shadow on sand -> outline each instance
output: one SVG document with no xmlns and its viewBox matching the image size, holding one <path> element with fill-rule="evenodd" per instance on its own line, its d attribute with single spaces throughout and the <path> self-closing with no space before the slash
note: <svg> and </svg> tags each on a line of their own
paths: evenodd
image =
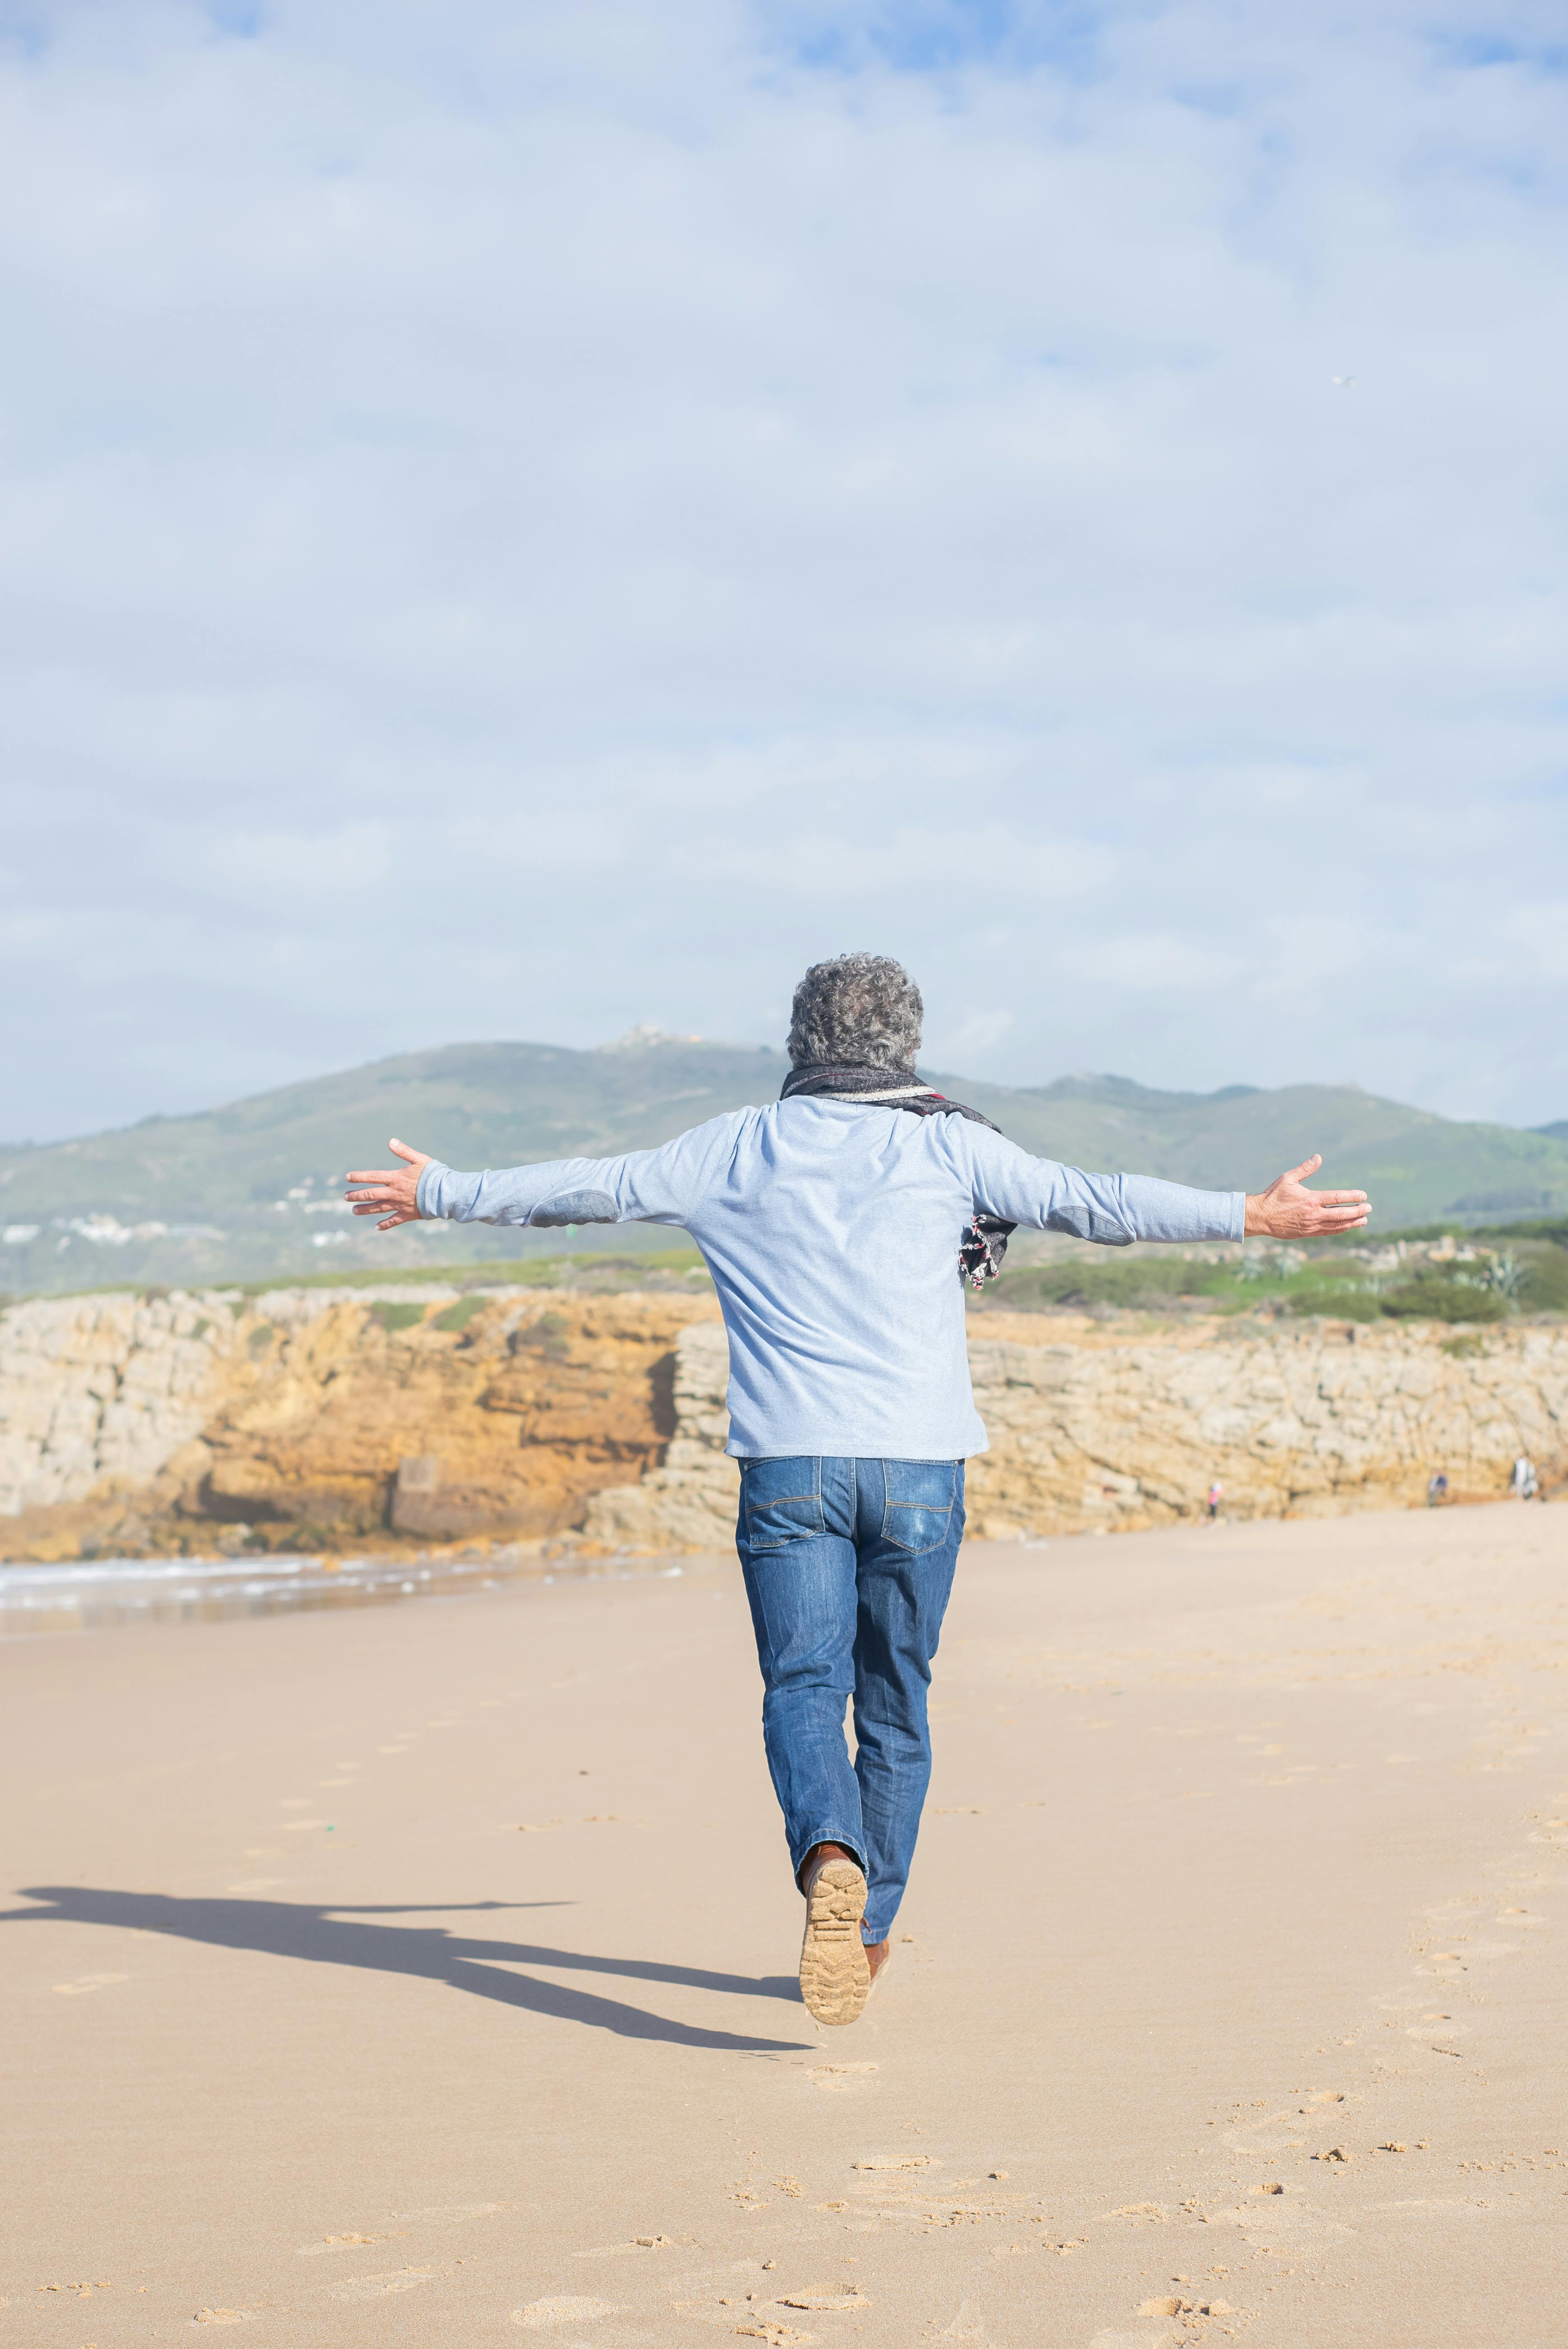
<svg viewBox="0 0 1568 2349">
<path fill-rule="evenodd" d="M 23 1896 L 42 1905 L 0 1912 L 0 1923 L 47 1920 L 151 1931 L 209 1945 L 440 1982 L 465 1992 L 520 2009 L 635 2039 L 662 2041 L 687 2048 L 752 2053 L 800 2052 L 809 2044 L 749 2036 L 673 2022 L 629 2003 L 500 1969 L 531 1965 L 701 1989 L 723 1994 L 795 2000 L 799 1992 L 789 1977 L 745 1977 L 642 1960 L 609 1958 L 532 1944 L 454 1936 L 445 1928 L 389 1925 L 361 1920 L 566 1905 L 487 1901 L 438 1909 L 382 1907 L 354 1909 L 242 1899 L 185 1899 L 79 1886 L 22 1887 Z"/>
</svg>

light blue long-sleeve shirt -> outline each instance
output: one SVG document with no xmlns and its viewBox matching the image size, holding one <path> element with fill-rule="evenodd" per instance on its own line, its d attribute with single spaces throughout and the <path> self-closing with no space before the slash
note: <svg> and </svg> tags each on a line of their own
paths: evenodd
<svg viewBox="0 0 1568 2349">
<path fill-rule="evenodd" d="M 731 1454 L 957 1459 L 989 1448 L 971 1392 L 957 1246 L 973 1213 L 1111 1245 L 1241 1238 L 1245 1195 L 1197 1190 L 1147 1177 L 1088 1174 L 1036 1157 L 985 1126 L 953 1114 L 918 1116 L 889 1108 L 807 1097 L 725 1113 L 658 1147 L 601 1160 L 576 1158 L 479 1174 L 456 1172 L 433 1160 L 422 1172 L 417 1198 L 422 1216 L 536 1226 L 637 1220 L 676 1226 L 690 1233 L 711 1270 L 729 1339 Z"/>
</svg>

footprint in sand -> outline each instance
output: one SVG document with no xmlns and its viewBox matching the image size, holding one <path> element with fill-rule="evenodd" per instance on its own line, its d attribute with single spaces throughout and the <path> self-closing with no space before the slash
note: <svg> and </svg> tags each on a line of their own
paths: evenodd
<svg viewBox="0 0 1568 2349">
<path fill-rule="evenodd" d="M 966 2300 L 960 2306 L 951 2323 L 936 2335 L 937 2340 L 965 2345 L 965 2349 L 988 2349 L 987 2336 L 983 2327 L 975 2318 L 972 2303 Z"/>
<path fill-rule="evenodd" d="M 808 2070 L 805 2075 L 812 2085 L 819 2089 L 830 2092 L 843 2092 L 864 2085 L 866 2075 L 874 2075 L 880 2067 L 872 2062 L 820 2066 Z"/>
<path fill-rule="evenodd" d="M 71 1996 L 89 1994 L 103 1987 L 125 1982 L 131 1977 L 121 1972 L 102 1972 L 80 1977 L 69 1982 L 52 1985 L 55 1994 Z"/>
<path fill-rule="evenodd" d="M 863 2158 L 853 2162 L 852 2166 L 856 2170 L 875 2172 L 937 2169 L 943 2166 L 939 2158 L 933 2155 L 903 2155 Z"/>
<path fill-rule="evenodd" d="M 351 2232 L 328 2237 L 319 2241 L 299 2248 L 299 2256 L 317 2256 L 343 2248 L 367 2247 L 385 2241 L 400 2240 L 399 2237 L 371 2234 L 360 2232 Z"/>
<path fill-rule="evenodd" d="M 542 2330 L 570 2323 L 591 2322 L 616 2313 L 615 2304 L 585 2296 L 559 2294 L 528 2303 L 511 2312 L 511 2321 L 523 2329 Z"/>
<path fill-rule="evenodd" d="M 418 2221 L 454 2222 L 490 2215 L 507 2209 L 507 2205 L 492 2201 L 468 2205 L 435 2206 L 407 2212 L 396 2212 L 389 2214 L 396 2220 L 402 2221 Z"/>
<path fill-rule="evenodd" d="M 849 2312 L 869 2309 L 874 2303 L 853 2288 L 846 2291 L 810 2291 L 777 2294 L 778 2302 L 780 2306 L 811 2312 Z"/>
<path fill-rule="evenodd" d="M 678 2238 L 660 2234 L 638 2237 L 627 2241 L 578 2251 L 572 2255 L 579 2259 L 616 2256 L 639 2255 L 673 2247 L 677 2240 L 689 2240 L 689 2238 Z"/>
<path fill-rule="evenodd" d="M 447 2271 L 435 2266 L 407 2267 L 401 2270 L 346 2280 L 330 2288 L 330 2296 L 338 2302 L 359 2302 L 378 2299 L 409 2291 Z"/>
</svg>

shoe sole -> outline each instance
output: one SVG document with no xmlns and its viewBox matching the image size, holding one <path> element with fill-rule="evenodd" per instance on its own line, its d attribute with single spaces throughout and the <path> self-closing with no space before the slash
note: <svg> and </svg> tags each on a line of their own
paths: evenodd
<svg viewBox="0 0 1568 2349">
<path fill-rule="evenodd" d="M 827 2026 L 851 2023 L 862 2013 L 872 1982 L 860 1929 L 868 1896 L 865 1878 L 858 1867 L 848 1859 L 829 1861 L 816 1871 L 807 1899 L 807 1918 L 799 1964 L 799 1985 L 803 2002 L 815 2021 Z"/>
</svg>

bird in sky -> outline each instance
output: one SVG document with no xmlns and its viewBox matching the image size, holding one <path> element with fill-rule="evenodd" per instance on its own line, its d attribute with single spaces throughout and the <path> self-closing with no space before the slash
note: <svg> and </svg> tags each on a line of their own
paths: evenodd
<svg viewBox="0 0 1568 2349">
<path fill-rule="evenodd" d="M 1331 379 L 1337 388 L 1347 389 L 1355 384 L 1356 378 L 1352 376 L 1336 376 Z"/>
</svg>

